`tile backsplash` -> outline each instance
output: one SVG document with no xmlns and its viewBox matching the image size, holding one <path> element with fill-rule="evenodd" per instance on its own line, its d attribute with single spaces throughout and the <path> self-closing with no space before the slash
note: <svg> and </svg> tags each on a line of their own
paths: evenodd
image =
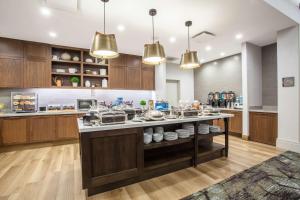
<svg viewBox="0 0 300 200">
<path fill-rule="evenodd" d="M 11 108 L 11 92 L 33 92 L 37 93 L 38 97 L 38 107 L 49 105 L 47 104 L 72 104 L 76 105 L 77 99 L 97 99 L 98 101 L 102 100 L 108 103 L 114 101 L 118 97 L 122 97 L 126 100 L 133 100 L 135 106 L 138 106 L 141 99 L 149 100 L 155 98 L 155 91 L 131 90 L 109 90 L 87 89 L 5 89 L 0 91 L 0 103 L 6 104 L 7 108 Z"/>
</svg>

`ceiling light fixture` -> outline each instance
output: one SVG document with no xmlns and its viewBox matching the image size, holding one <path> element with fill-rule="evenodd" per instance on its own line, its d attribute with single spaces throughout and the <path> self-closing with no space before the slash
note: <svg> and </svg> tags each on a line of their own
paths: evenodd
<svg viewBox="0 0 300 200">
<path fill-rule="evenodd" d="M 150 9 L 149 12 L 149 14 L 152 18 L 152 44 L 145 44 L 144 46 L 143 63 L 151 65 L 157 65 L 163 62 L 165 62 L 166 58 L 165 59 L 165 54 L 163 46 L 159 44 L 159 41 L 155 42 L 154 31 L 154 17 L 157 13 L 156 9 Z"/>
<path fill-rule="evenodd" d="M 119 56 L 118 52 L 116 39 L 114 34 L 106 34 L 105 25 L 105 9 L 106 3 L 110 0 L 101 0 L 104 4 L 104 31 L 103 33 L 97 32 L 95 33 L 90 51 L 90 55 L 97 58 L 106 59 L 110 59 L 115 58 Z"/>
<path fill-rule="evenodd" d="M 169 38 L 170 43 L 175 43 L 176 41 L 176 37 L 173 37 L 173 36 Z"/>
<path fill-rule="evenodd" d="M 200 63 L 204 63 L 206 60 L 202 58 L 201 60 L 200 58 Z"/>
<path fill-rule="evenodd" d="M 51 12 L 49 8 L 45 7 L 41 7 L 40 10 L 41 14 L 45 16 L 50 16 L 51 14 Z"/>
<path fill-rule="evenodd" d="M 53 38 L 56 38 L 57 36 L 57 34 L 56 33 L 51 31 L 50 33 L 49 31 L 49 36 Z"/>
<path fill-rule="evenodd" d="M 243 37 L 243 35 L 239 33 L 240 34 L 236 34 L 235 38 L 238 40 L 242 39 Z"/>
<path fill-rule="evenodd" d="M 180 68 L 185 69 L 191 69 L 195 68 L 200 67 L 200 66 L 197 55 L 197 51 L 190 51 L 190 36 L 189 29 L 192 24 L 192 21 L 187 21 L 186 20 L 185 25 L 188 29 L 188 48 L 185 53 L 182 54 L 180 64 Z"/>
<path fill-rule="evenodd" d="M 118 31 L 123 32 L 125 30 L 125 26 L 123 25 L 118 25 L 117 27 Z"/>
<path fill-rule="evenodd" d="M 207 51 L 211 51 L 212 49 L 212 47 L 210 46 L 206 46 L 205 49 Z"/>
<path fill-rule="evenodd" d="M 221 52 L 220 55 L 222 57 L 226 55 L 224 52 Z"/>
</svg>

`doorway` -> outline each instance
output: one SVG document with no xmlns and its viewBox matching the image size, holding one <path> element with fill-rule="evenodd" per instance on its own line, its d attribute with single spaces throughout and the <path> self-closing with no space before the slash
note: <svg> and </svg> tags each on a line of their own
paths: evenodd
<svg viewBox="0 0 300 200">
<path fill-rule="evenodd" d="M 178 105 L 178 103 L 180 99 L 180 81 L 178 80 L 166 80 L 167 100 L 169 103 L 169 105 L 177 107 Z"/>
</svg>

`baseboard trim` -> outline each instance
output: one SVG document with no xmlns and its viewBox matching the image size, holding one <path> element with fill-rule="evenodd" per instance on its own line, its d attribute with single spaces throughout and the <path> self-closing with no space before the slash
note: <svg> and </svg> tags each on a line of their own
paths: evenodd
<svg viewBox="0 0 300 200">
<path fill-rule="evenodd" d="M 247 140 L 248 141 L 249 140 L 249 136 L 248 135 L 244 135 L 243 133 L 242 138 L 243 140 Z"/>
<path fill-rule="evenodd" d="M 280 148 L 281 149 L 288 150 L 300 153 L 300 143 L 295 142 L 282 139 L 277 139 L 276 143 L 276 147 Z"/>
</svg>

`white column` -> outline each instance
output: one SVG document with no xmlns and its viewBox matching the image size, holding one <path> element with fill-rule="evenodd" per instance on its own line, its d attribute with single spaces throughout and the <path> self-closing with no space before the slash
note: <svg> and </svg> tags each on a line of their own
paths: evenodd
<svg viewBox="0 0 300 200">
<path fill-rule="evenodd" d="M 300 105 L 299 76 L 300 72 L 299 67 L 299 47 L 300 43 L 299 38 L 299 26 L 295 26 L 278 32 L 277 42 L 278 66 L 278 130 L 277 147 L 290 150 L 300 152 Z M 282 77 L 295 77 L 295 87 L 282 87 Z"/>
<path fill-rule="evenodd" d="M 166 63 L 162 63 L 162 64 L 155 66 L 155 95 L 154 99 L 167 99 L 166 92 Z"/>
<path fill-rule="evenodd" d="M 249 135 L 249 107 L 256 106 L 262 106 L 262 65 L 261 52 L 261 48 L 253 44 L 249 43 L 243 43 L 242 46 L 242 83 L 243 105 L 243 136 L 247 138 Z"/>
</svg>

